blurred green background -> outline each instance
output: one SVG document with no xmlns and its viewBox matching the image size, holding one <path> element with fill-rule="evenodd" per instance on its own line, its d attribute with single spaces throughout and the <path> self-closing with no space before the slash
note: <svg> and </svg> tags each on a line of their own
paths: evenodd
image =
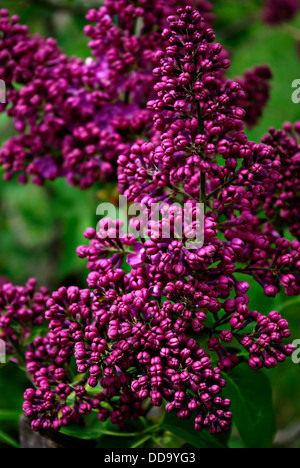
<svg viewBox="0 0 300 468">
<path fill-rule="evenodd" d="M 51 290 L 70 284 L 85 285 L 86 270 L 84 261 L 77 259 L 75 250 L 84 240 L 82 235 L 86 227 L 96 225 L 96 208 L 100 198 L 109 198 L 112 188 L 104 194 L 100 186 L 85 192 L 66 185 L 64 180 L 48 183 L 42 188 L 31 185 L 21 186 L 14 181 L 7 183 L 0 181 L 0 277 L 5 277 L 18 284 L 24 284 L 29 276 L 37 277 L 40 285 L 45 285 Z M 248 132 L 250 138 L 258 142 L 271 125 L 280 128 L 285 121 L 293 122 L 300 118 L 300 106 L 292 103 L 292 82 L 300 77 L 300 58 L 297 52 L 297 37 L 300 41 L 300 16 L 291 23 L 272 28 L 263 23 L 261 19 L 263 0 L 211 0 L 216 14 L 215 29 L 218 39 L 230 52 L 232 63 L 229 76 L 233 78 L 241 75 L 248 69 L 261 64 L 270 64 L 274 74 L 272 96 L 260 124 Z M 42 0 L 2 0 L 1 7 L 9 9 L 12 14 L 19 14 L 23 23 L 28 24 L 32 32 L 55 37 L 66 54 L 84 57 L 89 56 L 88 41 L 82 31 L 85 24 L 85 12 L 90 7 L 99 7 L 102 1 Z M 300 366 L 290 362 L 268 373 L 273 383 L 275 412 L 279 430 L 287 430 L 290 445 L 300 448 Z M 22 394 L 27 385 L 26 378 L 12 363 L 0 370 L 0 447 L 18 446 L 18 422 L 22 404 Z M 291 299 L 284 297 L 274 300 L 267 299 L 257 285 L 253 285 L 251 300 L 253 308 L 265 314 L 275 309 L 281 310 L 290 322 L 294 340 L 300 338 L 299 298 Z M 0 115 L 0 144 L 13 134 L 12 123 Z M 231 445 L 236 448 L 241 444 L 233 432 Z"/>
</svg>

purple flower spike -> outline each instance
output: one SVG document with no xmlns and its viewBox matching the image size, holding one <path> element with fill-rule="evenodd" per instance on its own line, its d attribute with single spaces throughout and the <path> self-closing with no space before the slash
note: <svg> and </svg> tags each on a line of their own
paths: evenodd
<svg viewBox="0 0 300 468">
<path fill-rule="evenodd" d="M 157 66 L 154 72 L 156 83 L 147 108 L 154 114 L 154 125 L 147 143 L 139 139 L 129 147 L 125 145 L 118 159 L 119 187 L 131 202 L 162 206 L 158 221 L 151 220 L 156 235 L 140 241 L 133 235 L 122 236 L 121 222 L 106 219 L 101 226 L 103 233 L 110 229 L 118 236 L 109 238 L 90 228 L 84 234 L 91 244 L 78 248 L 78 256 L 88 260 L 88 289 L 60 288 L 47 302 L 45 317 L 49 324 L 49 333 L 34 340 L 27 350 L 25 361 L 36 390 L 25 392 L 24 412 L 32 420 L 35 431 L 51 425 L 54 429 L 76 422 L 92 411 L 97 411 L 100 422 L 110 421 L 122 428 L 128 420 L 143 415 L 144 400 L 151 401 L 153 406 L 166 405 L 167 411 L 176 413 L 179 419 L 191 419 L 196 430 L 208 429 L 212 434 L 230 430 L 231 421 L 230 401 L 221 397 L 226 382 L 221 372 L 229 372 L 240 363 L 240 351 L 247 354 L 249 364 L 253 369 L 272 368 L 285 361 L 295 349 L 284 341 L 291 336 L 286 319 L 274 310 L 267 316 L 251 309 L 251 283 L 240 279 L 240 274 L 255 279 L 267 296 L 275 298 L 283 287 L 288 296 L 300 295 L 299 166 L 300 125 L 285 124 L 283 132 L 272 129 L 260 144 L 248 140 L 244 130 L 245 106 L 240 104 L 246 97 L 239 84 L 225 79 L 224 72 L 230 65 L 206 20 L 190 6 L 162 21 L 165 27 L 158 41 L 163 51 L 154 54 Z M 103 61 L 107 56 L 104 38 L 112 41 L 109 57 L 117 74 L 133 69 L 140 45 L 131 36 L 134 22 L 130 12 L 142 17 L 143 8 L 119 8 L 127 5 L 126 0 L 106 0 L 104 9 L 90 13 L 89 18 L 98 25 L 87 29 L 95 56 Z M 186 230 L 179 238 L 175 230 L 179 217 L 178 203 L 189 205 L 189 212 L 198 223 L 198 201 L 207 205 L 203 217 L 203 244 L 190 252 L 186 245 Z M 77 128 L 76 136 L 86 147 L 84 153 L 78 153 L 73 141 L 67 141 L 71 166 L 84 155 L 93 155 L 94 148 L 83 143 L 94 137 L 95 126 Z M 260 69 L 248 76 L 245 91 L 253 96 L 261 94 L 255 76 L 268 81 L 268 70 Z M 0 301 L 13 307 L 17 293 L 9 284 L 4 289 Z M 74 383 L 66 369 L 76 361 L 77 372 L 82 375 L 74 396 Z M 18 309 L 18 316 L 28 319 L 31 315 L 24 305 Z M 127 129 L 123 119 L 113 118 L 114 126 Z M 121 19 L 117 28 L 110 17 L 120 11 Z M 150 32 L 155 15 L 148 15 L 146 31 Z M 145 59 L 156 50 L 151 39 Z M 210 339 L 203 350 L 198 343 L 208 335 Z M 289 228 L 294 240 L 284 239 L 285 228 Z M 132 269 L 128 273 L 121 268 L 126 261 Z M 212 366 L 217 353 L 219 361 L 217 367 Z M 129 29 L 123 38 L 122 24 Z M 106 73 L 101 79 L 114 82 Z M 124 93 L 124 82 L 117 80 Z M 137 90 L 133 79 L 131 90 Z M 3 326 L 8 325 L 4 314 Z"/>
</svg>

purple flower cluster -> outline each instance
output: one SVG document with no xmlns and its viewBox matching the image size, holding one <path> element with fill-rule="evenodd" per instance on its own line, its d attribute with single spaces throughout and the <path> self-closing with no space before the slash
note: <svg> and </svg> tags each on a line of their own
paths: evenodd
<svg viewBox="0 0 300 468">
<path fill-rule="evenodd" d="M 59 428 L 78 421 L 81 416 L 97 410 L 99 421 L 110 420 L 121 427 L 131 418 L 143 414 L 145 399 L 160 407 L 165 401 L 167 411 L 176 413 L 179 419 L 193 418 L 197 431 L 206 428 L 213 434 L 229 430 L 231 421 L 230 402 L 221 395 L 226 382 L 222 374 L 231 371 L 248 352 L 249 365 L 254 369 L 272 368 L 293 354 L 294 347 L 284 342 L 290 335 L 287 321 L 274 310 L 267 317 L 249 306 L 249 283 L 240 279 L 242 274 L 252 277 L 263 287 L 267 296 L 277 296 L 282 285 L 288 295 L 300 294 L 300 277 L 299 272 L 300 244 L 299 240 L 288 241 L 278 227 L 278 218 L 283 217 L 288 227 L 296 215 L 289 203 L 288 167 L 297 161 L 298 144 L 296 133 L 299 126 L 277 133 L 273 130 L 261 145 L 248 141 L 244 131 L 245 110 L 238 105 L 245 95 L 238 83 L 224 81 L 223 73 L 230 65 L 219 44 L 214 44 L 214 33 L 198 12 L 188 7 L 178 10 L 179 17 L 171 16 L 161 36 L 166 41 L 165 52 L 156 53 L 157 66 L 155 70 L 157 99 L 151 99 L 147 105 L 154 115 L 153 141 L 137 140 L 130 149 L 119 156 L 119 182 L 122 193 L 149 212 L 149 224 L 141 226 L 147 234 L 145 238 L 132 234 L 122 235 L 122 221 L 102 219 L 98 232 L 89 227 L 85 234 L 91 245 L 78 247 L 78 257 L 88 259 L 88 289 L 61 288 L 49 299 L 45 316 L 49 323 L 49 334 L 44 338 L 37 338 L 26 353 L 27 368 L 37 389 L 25 392 L 24 414 L 33 419 L 32 429 Z M 178 215 L 178 204 L 188 203 L 194 220 L 179 240 L 174 228 Z M 186 248 L 186 242 L 201 213 L 204 217 L 203 246 L 192 251 Z M 155 202 L 159 204 L 160 218 L 151 220 L 150 212 Z M 271 197 L 280 202 L 275 214 L 271 215 Z M 167 218 L 172 223 L 168 237 L 165 230 Z M 205 212 L 199 213 L 199 201 L 205 205 Z M 143 222 L 137 218 L 131 221 L 135 227 Z M 75 378 L 71 363 L 76 360 Z"/>
<path fill-rule="evenodd" d="M 246 96 L 239 102 L 240 106 L 244 108 L 246 112 L 245 122 L 246 122 L 249 128 L 251 128 L 257 124 L 263 113 L 263 111 L 270 98 L 270 92 L 271 88 L 270 81 L 273 76 L 271 69 L 267 66 L 258 66 L 253 69 L 246 72 L 242 78 L 235 80 L 240 84 Z"/>
<path fill-rule="evenodd" d="M 174 16 L 169 18 L 171 28 L 164 29 L 163 36 L 167 43 L 166 51 L 167 55 L 159 51 L 156 56 L 160 66 L 155 69 L 154 73 L 160 80 L 154 88 L 159 98 L 149 102 L 148 106 L 154 113 L 154 126 L 162 134 L 156 146 L 146 143 L 133 145 L 130 154 L 118 157 L 120 190 L 130 199 L 136 202 L 144 199 L 146 194 L 151 198 L 161 199 L 162 193 L 168 191 L 164 196 L 165 201 L 172 195 L 173 187 L 178 191 L 183 186 L 188 197 L 199 198 L 200 179 L 212 171 L 215 176 L 211 184 L 213 189 L 220 186 L 220 178 L 231 174 L 237 167 L 237 158 L 245 159 L 247 152 L 246 142 L 242 120 L 245 116 L 245 111 L 237 106 L 238 100 L 244 97 L 244 93 L 237 83 L 223 80 L 223 71 L 230 66 L 230 60 L 222 58 L 222 45 L 213 44 L 215 37 L 212 29 L 206 27 L 199 13 L 195 11 L 191 14 L 182 13 L 186 19 L 178 22 Z M 222 155 L 226 163 L 224 167 L 216 166 L 214 159 L 218 152 Z M 207 187 L 202 179 L 201 191 L 203 196 Z M 238 151 L 243 148 L 243 155 Z"/>
<path fill-rule="evenodd" d="M 136 9 L 129 0 L 116 1 L 106 0 L 105 4 L 99 11 L 91 10 L 87 16 L 88 21 L 98 23 L 95 27 L 87 26 L 84 32 L 92 38 L 90 45 L 96 59 L 89 58 L 84 62 L 78 59 L 65 57 L 53 39 L 44 39 L 37 36 L 31 37 L 26 26 L 21 26 L 16 15 L 10 19 L 8 11 L 0 10 L 0 77 L 5 81 L 7 88 L 7 105 L 0 105 L 0 109 L 13 118 L 18 135 L 10 139 L 0 151 L 0 162 L 5 172 L 4 178 L 9 181 L 17 172 L 19 182 L 26 183 L 29 176 L 37 185 L 42 185 L 46 179 L 53 180 L 59 177 L 65 177 L 68 183 L 86 189 L 102 178 L 108 180 L 114 174 L 117 156 L 140 135 L 147 135 L 151 129 L 152 116 L 145 106 L 153 88 L 152 61 L 153 52 L 161 42 L 162 23 L 170 7 L 166 1 L 141 1 Z M 199 0 L 198 4 L 209 16 L 210 4 Z M 143 25 L 142 34 L 135 30 L 138 18 Z"/>
<path fill-rule="evenodd" d="M 283 340 L 290 336 L 287 322 L 276 312 L 271 312 L 268 317 L 248 309 L 247 283 L 223 276 L 209 283 L 202 280 L 180 278 L 171 281 L 162 268 L 143 260 L 143 254 L 131 235 L 120 248 L 120 242 L 106 242 L 107 259 L 104 252 L 87 279 L 89 289 L 83 290 L 73 287 L 58 290 L 47 303 L 48 310 L 45 315 L 49 323 L 49 334 L 44 338 L 37 338 L 26 353 L 27 368 L 37 389 L 25 392 L 24 412 L 33 420 L 32 429 L 53 428 L 58 431 L 62 425 L 78 422 L 81 416 L 97 411 L 99 420 L 103 422 L 109 419 L 122 428 L 128 419 L 143 415 L 143 401 L 150 399 L 153 406 L 161 406 L 163 401 L 167 402 L 166 410 L 176 412 L 179 419 L 194 418 L 196 430 L 208 428 L 212 434 L 229 430 L 232 415 L 229 410 L 230 402 L 220 396 L 226 383 L 220 372 L 229 372 L 239 361 L 238 356 L 227 349 L 225 345 L 234 342 L 249 352 L 249 365 L 255 369 L 263 367 L 270 368 L 285 360 L 294 350 L 293 346 L 283 344 Z M 126 250 L 132 244 L 144 265 L 132 269 L 130 275 L 117 265 L 127 256 Z M 94 238 L 91 247 L 80 247 L 81 254 L 97 257 Z M 208 335 L 208 353 L 200 347 L 195 338 Z M 96 237 L 95 231 L 87 229 L 87 237 Z M 73 358 L 76 362 L 75 379 L 71 368 Z M 219 358 L 218 367 L 213 367 L 212 362 Z M 113 249 L 120 252 L 111 256 Z M 234 290 L 236 299 L 231 299 Z"/>
<path fill-rule="evenodd" d="M 0 111 L 5 111 L 9 117 L 13 118 L 17 134 L 4 144 L 0 152 L 0 165 L 4 168 L 4 180 L 10 180 L 16 173 L 20 183 L 26 183 L 29 178 L 36 184 L 41 185 L 47 180 L 54 180 L 59 177 L 66 177 L 67 183 L 85 189 L 102 179 L 108 180 L 115 176 L 118 155 L 126 153 L 138 137 L 156 138 L 152 126 L 153 113 L 151 108 L 147 109 L 147 102 L 153 95 L 153 87 L 157 78 L 152 72 L 157 50 L 164 47 L 162 34 L 167 18 L 182 2 L 177 0 L 141 0 L 136 7 L 128 0 L 106 0 L 104 6 L 87 14 L 87 19 L 91 24 L 85 27 L 85 34 L 91 38 L 90 47 L 94 57 L 89 57 L 85 61 L 66 57 L 59 48 L 55 40 L 30 35 L 26 26 L 20 25 L 17 15 L 10 18 L 7 10 L 0 10 L 0 77 L 7 84 L 7 104 L 0 104 Z M 242 104 L 246 109 L 246 121 L 251 125 L 258 119 L 268 98 L 267 74 L 259 73 L 259 78 L 254 85 L 252 78 L 247 75 L 243 80 L 246 92 Z M 210 3 L 200 0 L 185 0 L 184 4 L 196 7 L 204 16 L 206 25 L 213 20 Z M 226 82 L 225 76 L 220 73 L 219 78 Z M 254 103 L 252 91 L 255 86 L 255 98 Z"/>
<path fill-rule="evenodd" d="M 234 262 L 247 263 L 242 259 L 243 243 L 238 237 L 232 240 L 231 249 L 224 247 L 214 239 L 195 253 L 190 253 L 184 263 L 182 242 L 173 240 L 165 250 L 167 240 L 161 239 L 154 243 L 151 239 L 141 245 L 133 235 L 123 238 L 116 241 L 101 238 L 94 230 L 88 229 L 85 236 L 92 239 L 89 247 L 84 246 L 78 247 L 78 256 L 89 259 L 88 267 L 91 271 L 88 278 L 88 287 L 94 289 L 101 285 L 109 287 L 109 283 L 103 283 L 102 276 L 107 269 L 116 268 L 119 274 L 124 271 L 120 268 L 125 259 L 134 268 L 143 268 L 146 264 L 148 269 L 156 272 L 155 280 L 149 288 L 149 293 L 160 302 L 166 298 L 172 305 L 173 313 L 180 312 L 186 321 L 185 325 L 195 332 L 200 333 L 206 329 L 210 334 L 209 349 L 218 353 L 219 358 L 218 367 L 225 372 L 231 370 L 239 361 L 238 356 L 226 351 L 221 342 L 230 343 L 234 340 L 249 352 L 249 363 L 252 368 L 270 367 L 270 362 L 275 366 L 292 353 L 294 348 L 290 345 L 284 346 L 282 344 L 285 338 L 289 338 L 288 324 L 277 312 L 273 312 L 267 317 L 249 309 L 249 300 L 248 291 L 250 287 L 246 281 L 237 280 L 235 276 Z M 241 268 L 238 272 L 253 275 L 260 283 L 259 271 Z M 282 283 L 286 288 L 287 293 L 291 295 L 295 293 L 292 288 L 288 289 L 286 284 L 287 278 L 282 277 Z M 214 320 L 214 326 L 209 325 L 208 315 Z M 270 295 L 271 286 L 267 285 L 265 294 Z M 135 253 L 128 253 L 130 246 L 134 248 Z M 289 246 L 281 250 L 283 257 Z M 212 226 L 205 230 L 205 238 Z M 213 267 L 214 262 L 219 262 L 218 267 Z M 297 247 L 298 242 L 294 241 L 293 247 Z M 296 251 L 292 251 L 293 255 L 298 255 Z M 248 331 L 250 325 L 253 331 Z M 230 263 L 228 262 L 233 252 Z M 271 357 L 271 361 L 266 358 Z"/>
<path fill-rule="evenodd" d="M 271 25 L 275 25 L 292 20 L 296 16 L 299 11 L 300 7 L 299 0 L 266 0 L 264 12 L 264 20 Z"/>
<path fill-rule="evenodd" d="M 20 182 L 25 183 L 31 174 L 34 183 L 41 184 L 47 179 L 53 180 L 59 177 L 66 177 L 69 184 L 78 185 L 82 188 L 87 188 L 101 177 L 108 179 L 112 174 L 118 147 L 136 137 L 141 128 L 145 131 L 145 120 L 149 119 L 149 113 L 136 115 L 140 105 L 129 102 L 121 102 L 120 89 L 110 89 L 106 79 L 109 73 L 104 62 L 98 63 L 96 71 L 91 58 L 84 63 L 81 60 L 64 56 L 54 40 L 30 36 L 26 28 L 17 23 L 18 18 L 14 17 L 10 20 L 7 11 L 2 11 L 0 25 L 2 48 L 0 59 L 0 68 L 4 70 L 4 80 L 8 86 L 7 101 L 12 104 L 5 108 L 9 116 L 14 117 L 15 127 L 19 135 L 9 140 L 0 152 L 0 161 L 5 171 L 5 178 L 10 179 L 14 173 L 18 173 Z"/>
<path fill-rule="evenodd" d="M 20 361 L 26 341 L 29 338 L 34 326 L 41 326 L 44 322 L 44 316 L 46 308 L 46 303 L 49 298 L 48 292 L 44 287 L 36 292 L 36 279 L 30 279 L 27 283 L 25 287 L 15 286 L 6 282 L 0 286 L 0 338 L 6 343 L 7 353 L 10 359 L 20 363 Z"/>
<path fill-rule="evenodd" d="M 85 27 L 85 34 L 91 38 L 90 47 L 97 60 L 91 66 L 97 68 L 101 79 L 112 92 L 117 94 L 124 93 L 132 97 L 135 104 L 147 104 L 147 98 L 153 89 L 153 76 L 152 71 L 155 52 L 162 44 L 161 33 L 165 25 L 167 16 L 176 9 L 182 1 L 174 0 L 169 1 L 161 0 L 141 0 L 135 5 L 127 0 L 106 0 L 105 5 L 98 10 L 91 10 L 87 15 L 87 21 L 97 24 L 94 26 L 90 25 Z M 193 4 L 205 17 L 207 22 L 212 21 L 211 6 L 208 2 L 200 0 L 185 0 L 184 4 Z"/>
<path fill-rule="evenodd" d="M 269 133 L 261 140 L 266 144 L 273 147 L 274 164 L 276 164 L 279 175 L 276 185 L 272 187 L 272 191 L 268 191 L 265 195 L 264 200 L 264 209 L 267 217 L 276 227 L 277 231 L 283 234 L 285 229 L 289 229 L 290 233 L 298 240 L 300 240 L 300 157 L 300 122 L 297 122 L 294 126 L 289 123 L 285 124 L 283 130 L 276 130 L 272 127 Z"/>
<path fill-rule="evenodd" d="M 206 427 L 213 433 L 229 430 L 232 415 L 228 410 L 230 402 L 221 398 L 220 394 L 225 384 L 219 368 L 213 368 L 209 355 L 191 338 L 186 333 L 189 325 L 204 320 L 205 313 L 187 311 L 182 302 L 174 305 L 169 300 L 161 304 L 161 298 L 149 293 L 158 280 L 155 268 L 137 268 L 128 277 L 122 269 L 113 269 L 108 261 L 101 273 L 90 275 L 89 283 L 95 285 L 93 292 L 72 287 L 68 289 L 62 287 L 48 302 L 49 310 L 46 314 L 50 331 L 46 338 L 37 338 L 26 354 L 28 369 L 38 390 L 28 390 L 25 394 L 24 410 L 27 416 L 33 418 L 32 426 L 35 430 L 52 427 L 56 429 L 75 421 L 82 415 L 88 414 L 97 409 L 99 421 L 110 420 L 122 428 L 126 420 L 143 415 L 143 401 L 150 399 L 153 406 L 161 406 L 163 401 L 167 402 L 167 411 L 175 411 L 180 419 L 188 419 L 194 416 L 196 430 Z M 81 376 L 79 383 L 71 383 L 68 371 L 72 357 L 76 359 L 77 371 Z"/>
<path fill-rule="evenodd" d="M 229 60 L 221 60 L 221 45 L 209 46 L 214 37 L 212 30 L 206 28 L 197 12 L 182 13 L 179 21 L 170 17 L 170 28 L 163 33 L 168 42 L 166 59 L 162 52 L 157 54 L 161 66 L 153 72 L 162 79 L 155 86 L 159 98 L 148 105 L 155 111 L 154 124 L 162 133 L 157 145 L 139 142 L 132 146 L 130 154 L 119 156 L 119 175 L 120 189 L 130 200 L 150 207 L 154 201 L 171 206 L 174 202 L 205 203 L 206 209 L 204 230 L 205 248 L 195 253 L 189 253 L 184 247 L 185 241 L 174 250 L 172 242 L 177 239 L 151 239 L 144 244 L 159 266 L 160 258 L 167 258 L 166 265 L 168 273 L 176 275 L 179 270 L 194 272 L 205 270 L 210 266 L 208 273 L 212 275 L 243 273 L 253 276 L 263 287 L 268 296 L 277 296 L 281 284 L 289 295 L 299 295 L 300 278 L 299 271 L 299 244 L 297 240 L 291 243 L 284 238 L 284 229 L 276 223 L 270 207 L 275 198 L 279 196 L 277 214 L 281 217 L 290 215 L 299 216 L 299 210 L 292 198 L 298 193 L 297 172 L 294 173 L 295 183 L 290 178 L 287 167 L 296 167 L 299 148 L 297 137 L 286 138 L 285 147 L 279 147 L 280 154 L 274 142 L 263 139 L 274 146 L 253 143 L 245 137 L 243 121 L 245 110 L 236 106 L 244 94 L 236 82 L 223 83 L 219 78 L 220 71 L 230 65 Z M 190 36 L 185 35 L 185 27 L 190 28 Z M 296 221 L 291 231 L 297 235 Z M 282 189 L 285 184 L 289 188 L 288 192 Z M 290 211 L 285 210 L 284 199 Z M 262 223 L 263 215 L 268 218 Z M 220 233 L 225 238 L 221 242 Z M 291 159 L 286 158 L 287 151 Z M 284 142 L 284 134 L 280 134 Z"/>
</svg>

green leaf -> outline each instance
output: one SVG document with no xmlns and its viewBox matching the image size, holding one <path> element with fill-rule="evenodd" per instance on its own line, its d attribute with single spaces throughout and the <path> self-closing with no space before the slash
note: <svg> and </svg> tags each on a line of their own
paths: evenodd
<svg viewBox="0 0 300 468">
<path fill-rule="evenodd" d="M 18 422 L 20 418 L 21 412 L 17 411 L 9 410 L 0 410 L 0 422 Z"/>
<path fill-rule="evenodd" d="M 114 449 L 129 448 L 132 443 L 132 439 L 130 438 L 122 438 L 120 437 L 118 438 L 104 435 L 98 439 L 97 443 L 96 448 L 101 448 L 110 449 L 108 448 Z"/>
<path fill-rule="evenodd" d="M 300 297 L 297 297 L 285 302 L 281 305 L 281 306 L 277 308 L 279 313 L 283 313 L 281 312 L 288 310 L 286 309 L 291 309 L 300 305 Z"/>
<path fill-rule="evenodd" d="M 97 439 L 103 435 L 111 436 L 116 437 L 123 437 L 127 438 L 130 437 L 134 437 L 138 434 L 134 433 L 128 433 L 114 432 L 106 429 L 105 426 L 101 426 L 101 423 L 99 423 L 99 427 L 85 427 L 73 426 L 65 427 L 60 431 L 65 435 L 85 440 L 93 440 Z"/>
<path fill-rule="evenodd" d="M 14 448 L 19 448 L 19 444 L 12 438 L 8 435 L 2 431 L 0 431 L 0 442 L 1 442 Z"/>
<path fill-rule="evenodd" d="M 179 420 L 175 413 L 167 413 L 162 425 L 162 429 L 171 432 L 174 436 L 178 437 L 186 442 L 192 446 L 196 448 L 227 448 L 227 441 L 229 434 L 219 435 L 212 435 L 206 430 L 199 432 L 194 429 L 194 424 L 192 420 Z"/>
<path fill-rule="evenodd" d="M 144 435 L 136 440 L 130 447 L 130 448 L 134 448 L 133 449 L 141 447 L 144 443 L 151 439 L 152 439 L 152 435 Z"/>
<path fill-rule="evenodd" d="M 232 403 L 231 410 L 233 414 L 234 421 L 245 443 L 248 448 L 271 448 L 276 430 L 273 411 L 272 400 L 272 391 L 270 383 L 265 374 L 261 371 L 256 371 L 250 368 L 248 364 L 243 363 L 228 374 L 224 375 L 227 384 L 224 390 L 224 396 L 230 399 Z"/>
</svg>

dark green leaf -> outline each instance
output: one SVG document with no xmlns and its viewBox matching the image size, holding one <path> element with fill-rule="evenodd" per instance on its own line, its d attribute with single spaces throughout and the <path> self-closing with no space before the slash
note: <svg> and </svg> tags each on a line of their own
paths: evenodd
<svg viewBox="0 0 300 468">
<path fill-rule="evenodd" d="M 113 449 L 120 448 L 129 448 L 132 443 L 132 439 L 130 438 L 123 438 L 119 437 L 119 438 L 104 435 L 104 436 L 100 437 L 98 440 L 96 448 L 103 448 L 107 449 L 111 448 Z"/>
<path fill-rule="evenodd" d="M 20 419 L 21 413 L 20 411 L 0 410 L 0 422 L 18 422 Z"/>
<path fill-rule="evenodd" d="M 97 439 L 103 435 L 115 437 L 123 437 L 127 438 L 130 437 L 134 437 L 137 435 L 134 433 L 128 433 L 114 432 L 107 430 L 105 424 L 104 425 L 99 422 L 99 427 L 95 426 L 91 427 L 81 427 L 76 425 L 67 427 L 65 427 L 60 431 L 64 434 L 72 437 L 81 439 L 86 440 L 93 440 Z"/>
<path fill-rule="evenodd" d="M 194 429 L 194 424 L 192 420 L 179 420 L 175 413 L 168 413 L 165 418 L 162 427 L 162 429 L 170 432 L 174 435 L 178 437 L 192 446 L 196 448 L 227 448 L 227 444 L 228 434 L 224 435 L 211 435 L 207 430 L 199 432 Z"/>
<path fill-rule="evenodd" d="M 4 432 L 2 431 L 0 431 L 0 442 L 1 442 L 14 448 L 19 448 L 19 444 L 11 437 Z"/>
<path fill-rule="evenodd" d="M 224 377 L 226 380 L 227 384 L 224 390 L 224 395 L 232 401 L 231 410 L 234 416 L 234 421 L 245 443 L 248 448 L 267 448 L 271 447 L 276 430 L 274 419 L 272 403 L 272 392 L 270 383 L 264 372 L 252 370 L 247 363 L 243 363 Z"/>
</svg>

